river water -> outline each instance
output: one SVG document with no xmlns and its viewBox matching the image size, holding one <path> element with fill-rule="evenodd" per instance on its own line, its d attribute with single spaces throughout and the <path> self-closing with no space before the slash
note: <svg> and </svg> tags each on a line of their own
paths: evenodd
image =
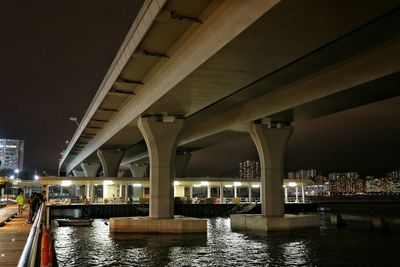
<svg viewBox="0 0 400 267">
<path fill-rule="evenodd" d="M 258 233 L 252 232 L 234 232 L 230 230 L 230 218 L 216 218 L 208 219 L 208 234 L 169 235 L 151 234 L 110 234 L 107 220 L 98 219 L 93 221 L 93 227 L 54 227 L 53 234 L 58 266 L 198 266 L 400 266 L 400 230 L 383 231 L 370 229 L 361 225 L 338 228 L 331 226 L 327 217 L 322 214 L 321 228 L 283 232 Z"/>
</svg>

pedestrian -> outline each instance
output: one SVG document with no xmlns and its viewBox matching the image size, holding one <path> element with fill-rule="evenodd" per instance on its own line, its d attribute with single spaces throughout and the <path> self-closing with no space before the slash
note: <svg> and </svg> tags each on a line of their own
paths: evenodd
<svg viewBox="0 0 400 267">
<path fill-rule="evenodd" d="M 37 194 L 39 201 L 38 206 L 40 206 L 40 204 L 45 203 L 47 199 L 46 198 L 46 191 L 42 191 L 42 193 L 38 193 L 38 196 Z"/>
<path fill-rule="evenodd" d="M 21 216 L 22 216 L 23 211 L 26 200 L 25 197 L 23 190 L 20 190 L 19 194 L 16 199 L 16 200 L 18 207 L 18 215 Z"/>
<path fill-rule="evenodd" d="M 33 222 L 33 219 L 36 211 L 38 207 L 39 201 L 39 197 L 37 193 L 35 192 L 31 195 L 30 202 L 30 209 L 27 223 L 30 224 L 34 223 Z"/>
</svg>

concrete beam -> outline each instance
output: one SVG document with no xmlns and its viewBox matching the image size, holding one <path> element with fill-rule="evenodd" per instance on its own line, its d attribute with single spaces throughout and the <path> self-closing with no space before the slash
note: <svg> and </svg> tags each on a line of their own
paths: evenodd
<svg viewBox="0 0 400 267">
<path fill-rule="evenodd" d="M 69 151 L 73 147 L 75 140 L 75 136 L 60 163 L 61 168 L 64 164 L 68 172 L 99 148 L 113 136 L 117 134 L 120 130 L 138 117 L 153 104 L 171 90 L 180 82 L 210 58 L 218 51 L 231 41 L 263 15 L 275 6 L 280 0 L 268 1 L 240 0 L 242 1 L 223 1 L 216 9 L 214 13 L 189 36 L 187 38 L 183 45 L 176 49 L 169 59 L 161 63 L 156 69 L 147 79 L 148 80 L 137 93 L 115 116 L 109 124 L 93 138 L 89 146 L 77 156 L 69 164 L 65 164 L 64 161 Z M 78 134 L 83 131 L 87 121 L 95 113 L 117 77 L 115 76 L 112 82 L 106 81 L 109 85 L 108 89 L 102 84 L 102 93 L 97 95 L 82 123 L 82 129 L 77 131 Z M 131 57 L 138 44 L 136 44 L 135 49 L 128 53 Z M 121 63 L 122 66 L 126 65 L 126 61 L 124 58 Z M 123 67 L 119 66 L 118 69 L 118 76 Z M 106 76 L 105 81 L 110 77 Z"/>
<path fill-rule="evenodd" d="M 345 90 L 392 74 L 400 71 L 400 40 L 389 42 L 378 48 L 370 49 L 347 59 L 332 66 L 327 66 L 326 68 L 276 90 L 272 93 L 267 94 L 238 105 L 234 109 L 230 109 L 205 119 L 188 119 L 180 136 L 180 140 L 178 145 L 183 145 L 219 132 L 225 129 L 228 129 L 234 125 L 263 118 L 283 111 Z"/>
</svg>

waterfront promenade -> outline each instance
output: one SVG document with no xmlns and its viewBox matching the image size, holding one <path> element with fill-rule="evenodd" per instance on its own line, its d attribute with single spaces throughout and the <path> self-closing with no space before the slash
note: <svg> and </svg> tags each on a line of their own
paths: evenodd
<svg viewBox="0 0 400 267">
<path fill-rule="evenodd" d="M 32 225 L 26 223 L 28 215 L 29 209 L 26 208 L 21 217 L 17 217 L 6 223 L 4 226 L 0 227 L 0 266 L 4 267 L 13 266 L 17 266 L 19 259 L 24 247 Z M 3 215 L 9 214 L 11 212 L 17 212 L 17 206 L 11 206 L 0 209 L 0 220 Z"/>
</svg>

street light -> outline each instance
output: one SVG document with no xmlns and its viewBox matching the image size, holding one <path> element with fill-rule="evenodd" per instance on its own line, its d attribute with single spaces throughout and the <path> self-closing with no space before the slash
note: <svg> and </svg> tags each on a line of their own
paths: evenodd
<svg viewBox="0 0 400 267">
<path fill-rule="evenodd" d="M 13 176 L 12 174 L 9 178 L 12 180 L 16 179 L 15 178 L 14 174 Z"/>
<path fill-rule="evenodd" d="M 16 173 L 16 177 L 18 180 L 18 175 L 20 171 L 19 169 L 15 169 L 14 172 Z"/>
<path fill-rule="evenodd" d="M 80 123 L 79 124 L 77 117 L 69 117 L 69 121 L 71 121 L 75 122 L 78 127 Z"/>
</svg>

